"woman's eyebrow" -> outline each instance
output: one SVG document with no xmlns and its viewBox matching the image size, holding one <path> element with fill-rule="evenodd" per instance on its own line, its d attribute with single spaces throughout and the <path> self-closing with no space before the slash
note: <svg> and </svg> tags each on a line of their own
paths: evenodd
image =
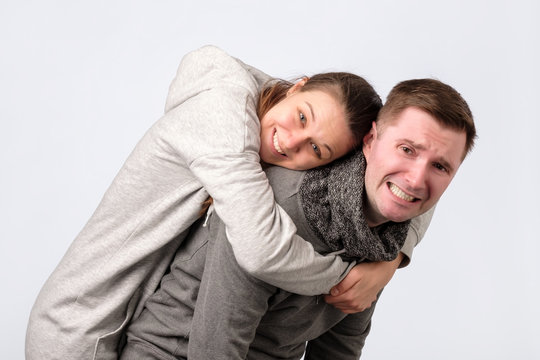
<svg viewBox="0 0 540 360">
<path fill-rule="evenodd" d="M 309 109 L 311 116 L 311 118 L 314 123 L 316 122 L 315 113 L 313 110 L 313 108 L 310 102 L 306 101 L 305 102 Z M 329 145 L 325 143 L 321 144 L 328 149 L 329 155 L 327 158 L 330 159 L 333 157 L 333 151 Z"/>
<path fill-rule="evenodd" d="M 305 102 L 307 105 L 310 111 L 313 123 L 314 122 L 316 122 L 315 113 L 314 113 L 312 105 L 311 106 L 310 102 L 306 101 Z"/>
</svg>

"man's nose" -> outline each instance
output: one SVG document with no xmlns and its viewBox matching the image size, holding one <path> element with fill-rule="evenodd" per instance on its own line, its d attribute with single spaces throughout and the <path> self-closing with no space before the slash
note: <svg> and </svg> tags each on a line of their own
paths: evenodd
<svg viewBox="0 0 540 360">
<path fill-rule="evenodd" d="M 408 184 L 412 189 L 419 190 L 424 188 L 427 180 L 427 165 L 419 162 L 420 163 L 413 164 L 409 169 L 407 173 L 407 180 Z"/>
</svg>

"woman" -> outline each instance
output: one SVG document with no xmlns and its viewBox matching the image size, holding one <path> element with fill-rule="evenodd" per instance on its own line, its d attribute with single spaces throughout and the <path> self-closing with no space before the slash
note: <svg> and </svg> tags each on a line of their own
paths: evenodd
<svg viewBox="0 0 540 360">
<path fill-rule="evenodd" d="M 201 203 L 210 195 L 214 200 L 214 208 L 225 224 L 228 237 L 238 262 L 248 273 L 275 286 L 304 295 L 327 293 L 352 265 L 336 256 L 320 256 L 307 242 L 295 235 L 296 229 L 288 215 L 275 203 L 272 192 L 261 166 L 261 161 L 294 169 L 308 169 L 331 162 L 351 150 L 367 129 L 355 129 L 355 119 L 362 119 L 361 124 L 371 124 L 382 103 L 371 86 L 361 78 L 348 74 L 334 74 L 327 78 L 304 79 L 293 86 L 280 82 L 261 92 L 271 78 L 214 47 L 207 46 L 185 56 L 171 85 L 164 116 L 153 125 L 136 147 L 118 174 L 93 215 L 44 286 L 32 310 L 27 335 L 27 359 L 70 358 L 104 358 L 115 352 L 120 335 L 129 319 L 140 312 L 148 296 L 153 293 L 179 245 L 199 215 Z"/>
</svg>

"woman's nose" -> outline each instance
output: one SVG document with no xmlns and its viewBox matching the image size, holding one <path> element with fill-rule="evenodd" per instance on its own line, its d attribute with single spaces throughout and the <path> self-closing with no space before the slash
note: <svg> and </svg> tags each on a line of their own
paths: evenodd
<svg viewBox="0 0 540 360">
<path fill-rule="evenodd" d="M 296 152 L 305 144 L 307 140 L 306 136 L 298 132 L 291 132 L 287 137 L 283 144 L 286 148 L 288 152 Z"/>
</svg>

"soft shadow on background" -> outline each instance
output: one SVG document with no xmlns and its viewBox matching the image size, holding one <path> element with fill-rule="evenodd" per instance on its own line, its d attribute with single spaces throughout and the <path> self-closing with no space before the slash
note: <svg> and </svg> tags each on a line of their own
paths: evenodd
<svg viewBox="0 0 540 360">
<path fill-rule="evenodd" d="M 25 330 L 30 309 L 41 286 L 100 201 L 101 196 L 144 131 L 162 114 L 167 90 L 181 56 L 203 45 L 213 44 L 272 75 L 288 79 L 317 72 L 336 70 L 351 71 L 366 77 L 384 98 L 396 81 L 432 76 L 452 85 L 467 99 L 475 116 L 479 137 L 476 147 L 441 200 L 431 226 L 408 268 L 398 271 L 380 301 L 362 359 L 539 359 L 540 275 L 539 195 L 540 161 L 538 157 L 540 82 L 540 3 L 534 0 L 496 1 L 279 1 L 260 3 L 245 0 L 228 2 L 132 1 L 5 1 L 0 4 L 0 165 L 0 273 L 2 285 L 0 338 L 4 339 L 3 359 L 23 359 Z"/>
</svg>

